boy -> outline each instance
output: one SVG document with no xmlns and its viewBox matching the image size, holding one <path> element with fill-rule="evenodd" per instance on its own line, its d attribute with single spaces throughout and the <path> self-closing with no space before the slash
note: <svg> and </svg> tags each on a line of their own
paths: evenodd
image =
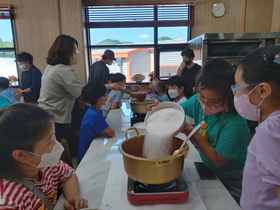
<svg viewBox="0 0 280 210">
<path fill-rule="evenodd" d="M 11 104 L 15 103 L 19 103 L 21 101 L 17 100 L 16 101 L 15 95 L 16 95 L 12 88 L 12 87 L 9 86 L 9 81 L 8 79 L 4 77 L 0 77 L 0 94 L 4 99 L 6 101 Z"/>
<path fill-rule="evenodd" d="M 90 145 L 93 139 L 97 137 L 103 137 L 105 136 L 114 137 L 115 133 L 109 126 L 102 115 L 101 108 L 106 102 L 108 97 L 107 90 L 104 84 L 97 82 L 92 82 L 94 83 L 89 83 L 84 86 L 82 90 L 82 96 L 83 100 L 90 104 L 91 104 L 82 120 L 80 132 L 79 144 L 77 161 L 79 164 L 82 159 Z"/>
<path fill-rule="evenodd" d="M 105 104 L 101 109 L 102 109 L 102 113 L 105 119 L 108 114 L 111 108 L 112 109 L 116 109 L 121 107 L 122 105 L 122 103 L 121 99 L 123 95 L 124 94 L 119 91 L 112 90 L 109 94 L 108 97 L 108 99 Z M 111 81 L 113 83 L 117 83 L 119 86 L 124 87 L 126 86 L 126 76 L 121 73 L 116 73 L 112 76 Z"/>
</svg>

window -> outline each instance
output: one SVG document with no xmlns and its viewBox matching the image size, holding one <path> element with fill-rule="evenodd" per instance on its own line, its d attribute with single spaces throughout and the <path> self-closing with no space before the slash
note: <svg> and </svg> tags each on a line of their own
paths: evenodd
<svg viewBox="0 0 280 210">
<path fill-rule="evenodd" d="M 149 81 L 149 74 L 152 72 L 164 78 L 175 75 L 182 59 L 180 53 L 190 38 L 190 30 L 194 23 L 193 18 L 194 6 L 194 2 L 188 2 L 184 4 L 144 5 L 124 5 L 106 6 L 98 5 L 85 7 L 85 27 L 87 28 L 89 55 L 90 64 L 100 59 L 105 49 L 110 49 L 114 51 L 116 60 L 109 68 L 111 73 L 121 72 L 127 76 L 127 82 L 132 82 L 131 78 L 136 74 L 143 74 L 145 77 L 145 83 Z"/>
<path fill-rule="evenodd" d="M 13 31 L 12 22 L 11 7 L 8 5 L 0 5 L 0 26 L 1 30 L 0 37 L 0 76 L 8 78 L 10 81 L 10 85 L 14 87 L 18 86 L 19 84 L 18 79 L 18 75 L 17 66 L 15 60 L 15 49 Z"/>
</svg>

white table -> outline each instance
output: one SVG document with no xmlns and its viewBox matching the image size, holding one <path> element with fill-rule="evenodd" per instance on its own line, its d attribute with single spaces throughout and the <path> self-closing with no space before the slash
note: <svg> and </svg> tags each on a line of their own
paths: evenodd
<svg viewBox="0 0 280 210">
<path fill-rule="evenodd" d="M 91 208 L 100 208 L 102 201 L 111 165 L 113 159 L 122 157 L 118 150 L 118 145 L 125 139 L 123 130 L 125 126 L 130 128 L 127 116 L 130 116 L 130 108 L 128 102 L 124 102 L 122 109 L 111 110 L 106 119 L 108 123 L 116 132 L 116 136 L 113 138 L 101 138 L 93 140 L 91 145 L 76 171 L 80 183 L 81 195 L 84 198 L 88 200 L 89 206 Z M 189 152 L 187 158 L 185 159 L 184 170 L 187 170 L 192 180 L 193 187 L 195 187 L 205 206 L 209 210 L 240 210 L 240 208 L 223 185 L 218 179 L 214 180 L 201 180 L 199 177 L 193 162 L 201 160 L 197 151 L 193 145 L 189 142 Z M 64 198 L 62 195 L 59 199 L 55 209 L 58 210 L 63 209 Z M 186 138 L 182 133 L 176 136 L 183 139 Z M 119 202 L 130 202 L 123 200 Z M 125 209 L 115 209 L 118 210 L 127 210 Z M 125 118 L 126 122 L 123 122 Z"/>
</svg>

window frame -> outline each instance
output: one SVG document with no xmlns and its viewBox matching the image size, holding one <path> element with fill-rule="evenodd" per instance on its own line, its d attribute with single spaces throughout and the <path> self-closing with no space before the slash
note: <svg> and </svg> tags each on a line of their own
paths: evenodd
<svg viewBox="0 0 280 210">
<path fill-rule="evenodd" d="M 134 44 L 132 45 L 126 44 L 128 45 L 122 44 L 121 47 L 123 48 L 154 48 L 154 72 L 156 75 L 160 75 L 160 55 L 159 57 L 160 52 L 181 50 L 185 48 L 188 42 L 191 38 L 192 26 L 180 25 L 181 24 L 186 23 L 186 21 L 163 21 L 155 26 L 153 25 L 155 21 L 149 23 L 140 21 L 131 23 L 127 22 L 121 22 L 117 25 L 116 22 L 107 22 L 95 23 L 95 24 L 87 22 L 88 20 L 88 9 L 85 7 L 84 12 L 84 16 L 86 32 L 88 63 L 90 67 L 92 63 L 91 52 L 92 48 L 109 49 L 113 50 L 120 47 L 119 45 L 92 45 L 90 38 L 90 28 L 111 28 L 124 27 L 128 28 L 135 27 L 153 27 L 154 31 L 154 44 L 148 44 L 138 45 Z M 174 44 L 158 44 L 158 27 L 169 27 L 171 22 L 174 24 L 172 26 L 187 26 L 186 39 L 187 37 L 186 43 Z M 120 4 L 88 4 L 83 6 L 115 6 L 122 5 L 122 6 L 129 5 L 140 5 L 133 3 L 130 4 L 124 3 Z M 174 2 L 170 3 L 154 3 L 154 9 L 156 9 L 158 5 L 178 4 L 182 4 L 181 2 Z M 194 2 L 184 2 L 183 4 L 188 4 L 188 3 L 192 4 L 191 10 L 193 17 L 194 9 Z M 152 5 L 150 4 L 144 3 L 141 5 Z M 155 19 L 156 21 L 156 16 Z"/>
</svg>

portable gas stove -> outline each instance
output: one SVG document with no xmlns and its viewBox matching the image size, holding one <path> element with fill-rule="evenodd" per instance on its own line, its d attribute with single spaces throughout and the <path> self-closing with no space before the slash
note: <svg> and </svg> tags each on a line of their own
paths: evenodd
<svg viewBox="0 0 280 210">
<path fill-rule="evenodd" d="M 136 123 L 140 122 L 144 122 L 144 121 L 146 114 L 139 114 L 131 113 L 131 126 L 132 126 Z"/>
<path fill-rule="evenodd" d="M 144 204 L 167 203 L 174 203 L 186 201 L 188 199 L 189 195 L 188 187 L 181 174 L 181 176 L 171 182 L 163 184 L 151 185 L 149 185 L 143 184 L 134 180 L 129 177 L 128 176 L 127 194 L 128 201 L 134 204 Z"/>
</svg>

